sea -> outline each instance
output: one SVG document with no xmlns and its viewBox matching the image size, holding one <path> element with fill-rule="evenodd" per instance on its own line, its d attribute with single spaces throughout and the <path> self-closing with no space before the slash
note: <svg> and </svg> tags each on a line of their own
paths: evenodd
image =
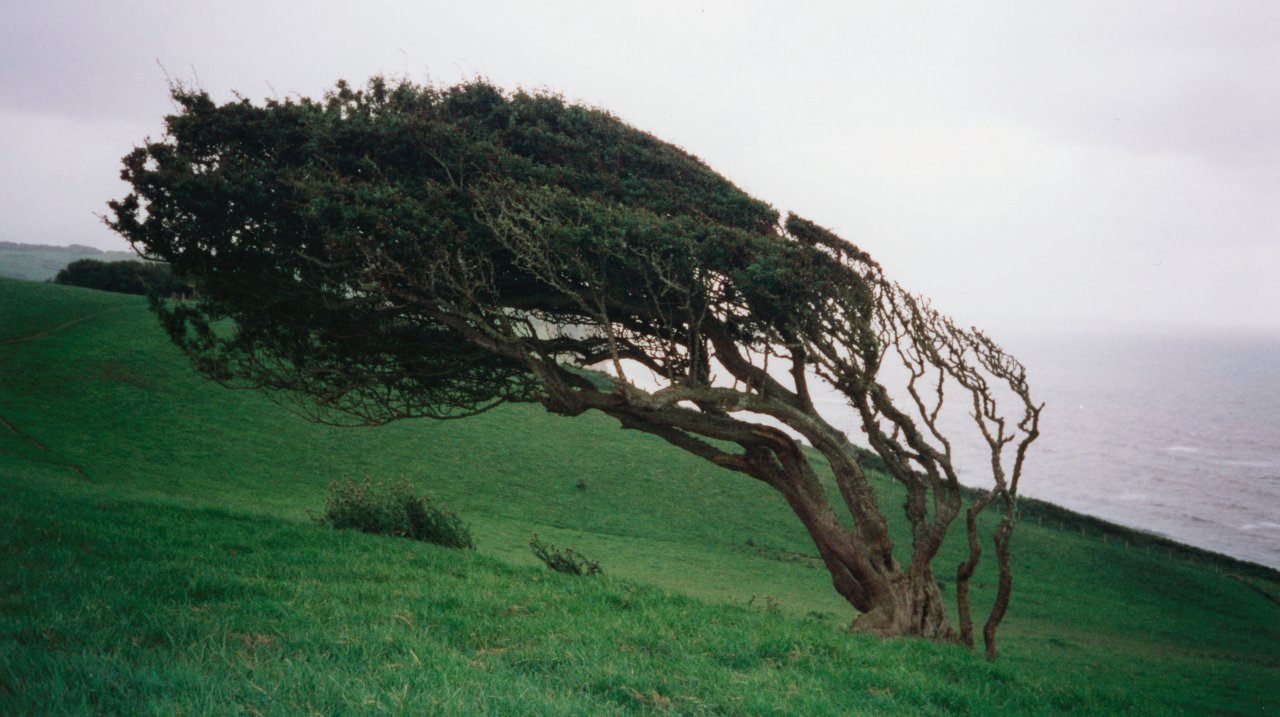
<svg viewBox="0 0 1280 717">
<path fill-rule="evenodd" d="M 990 335 L 1026 366 L 1035 399 L 1046 404 L 1041 421 L 1041 435 L 1030 450 L 1019 493 L 1109 521 L 1280 570 L 1280 334 L 1213 331 L 1139 329 L 1079 331 L 1038 328 L 995 332 Z M 965 415 L 958 412 L 947 419 L 948 434 L 953 436 L 962 482 L 982 486 L 987 452 Z M 852 424 L 853 416 L 838 395 L 830 390 L 816 397 L 820 410 L 838 427 Z M 851 438 L 860 432 L 850 425 Z"/>
</svg>

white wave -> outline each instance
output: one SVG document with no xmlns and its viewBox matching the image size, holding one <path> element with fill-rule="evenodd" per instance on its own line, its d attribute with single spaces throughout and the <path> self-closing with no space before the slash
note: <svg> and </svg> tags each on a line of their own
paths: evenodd
<svg viewBox="0 0 1280 717">
<path fill-rule="evenodd" d="M 1165 447 L 1164 451 L 1172 453 L 1186 453 L 1191 454 L 1198 453 L 1202 450 L 1200 448 L 1180 445 L 1172 445 Z"/>
<path fill-rule="evenodd" d="M 1269 461 L 1232 459 L 1224 459 L 1217 462 L 1226 466 L 1239 467 L 1262 468 L 1269 468 L 1274 466 L 1276 462 Z"/>
<path fill-rule="evenodd" d="M 1267 521 L 1258 521 L 1260 522 L 1246 524 L 1240 527 L 1240 530 L 1248 531 L 1261 530 L 1280 530 L 1280 524 Z"/>
</svg>

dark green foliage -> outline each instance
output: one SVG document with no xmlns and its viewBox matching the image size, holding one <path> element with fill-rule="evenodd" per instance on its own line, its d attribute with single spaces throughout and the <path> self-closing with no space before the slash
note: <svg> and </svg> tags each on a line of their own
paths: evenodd
<svg viewBox="0 0 1280 717">
<path fill-rule="evenodd" d="M 707 305 L 705 283 L 727 278 L 726 300 L 752 304 L 730 322 L 737 337 L 758 337 L 787 308 L 821 303 L 820 290 L 836 276 L 815 277 L 813 267 L 829 262 L 820 251 L 780 236 L 777 211 L 744 193 L 693 156 L 599 110 L 567 104 L 557 97 L 519 92 L 509 95 L 481 82 L 442 89 L 373 79 L 365 91 L 342 84 L 322 99 L 270 100 L 260 107 L 245 100 L 219 106 L 204 92 L 174 88 L 179 113 L 167 118 L 167 135 L 128 154 L 123 175 L 134 191 L 111 205 L 110 226 L 145 253 L 195 280 L 201 303 L 165 308 L 168 332 L 204 372 L 220 380 L 305 393 L 328 421 L 347 416 L 374 423 L 412 416 L 454 417 L 485 410 L 507 400 L 537 400 L 542 390 L 523 364 L 480 347 L 420 302 L 424 290 L 448 305 L 507 306 L 568 324 L 582 322 L 584 309 L 504 245 L 484 216 L 513 206 L 532 207 L 550 217 L 538 238 L 554 262 L 565 258 L 582 265 L 565 268 L 567 283 L 609 287 L 612 314 L 641 331 L 672 337 L 671 313 Z M 223 318 L 234 319 L 234 332 L 219 335 L 208 327 Z M 690 294 L 663 289 L 674 278 L 692 287 Z M 393 275 L 403 269 L 415 278 L 409 283 Z"/>
<path fill-rule="evenodd" d="M 578 576 L 587 576 L 596 575 L 602 572 L 598 563 L 585 557 L 571 548 L 560 549 L 551 544 L 542 542 L 535 533 L 529 541 L 529 545 L 534 555 L 553 571 Z"/>
<path fill-rule="evenodd" d="M 318 521 L 336 528 L 347 528 L 369 533 L 389 535 L 428 542 L 449 547 L 475 549 L 474 541 L 468 528 L 456 514 L 434 504 L 429 497 L 416 495 L 408 481 L 377 483 L 371 482 L 367 477 L 359 483 L 350 480 L 336 481 L 331 484 L 324 513 Z"/>
<path fill-rule="evenodd" d="M 127 294 L 146 295 L 149 291 L 164 296 L 190 293 L 190 285 L 173 277 L 168 265 L 135 261 L 116 261 L 106 262 L 87 258 L 74 261 L 58 272 L 53 283 Z"/>
</svg>

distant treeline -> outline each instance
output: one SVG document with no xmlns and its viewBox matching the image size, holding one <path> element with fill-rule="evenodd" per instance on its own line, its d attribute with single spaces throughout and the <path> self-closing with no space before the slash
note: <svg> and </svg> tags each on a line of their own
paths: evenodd
<svg viewBox="0 0 1280 717">
<path fill-rule="evenodd" d="M 32 281 L 44 282 L 53 280 L 59 270 L 78 259 L 89 258 L 101 261 L 116 261 L 137 260 L 137 255 L 131 251 L 106 251 L 83 245 L 58 246 L 39 244 L 26 244 L 0 240 L 0 277 Z"/>
<path fill-rule="evenodd" d="M 32 244 L 7 241 L 0 241 L 0 249 L 5 249 L 29 251 L 41 250 L 68 253 L 91 254 L 119 254 L 123 252 L 109 252 L 90 246 L 79 244 L 62 245 Z"/>
<path fill-rule="evenodd" d="M 191 294 L 191 286 L 173 276 L 167 264 L 135 261 L 114 261 L 106 262 L 93 259 L 80 259 L 70 263 L 55 275 L 54 283 L 128 294 L 146 295 L 150 290 L 163 295 Z"/>
</svg>

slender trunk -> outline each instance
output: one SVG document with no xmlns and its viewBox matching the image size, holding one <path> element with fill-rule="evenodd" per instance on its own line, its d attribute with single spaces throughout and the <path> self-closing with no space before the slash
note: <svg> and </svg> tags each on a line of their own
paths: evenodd
<svg viewBox="0 0 1280 717">
<path fill-rule="evenodd" d="M 978 536 L 976 522 L 977 517 L 994 497 L 996 492 L 992 491 L 979 498 L 966 512 L 966 533 L 969 551 L 967 559 L 957 567 L 956 586 L 957 615 L 960 633 L 960 641 L 971 649 L 974 645 L 973 625 L 969 592 L 969 582 L 981 558 L 982 551 Z"/>
<path fill-rule="evenodd" d="M 983 633 L 986 657 L 993 662 L 999 656 L 996 641 L 996 632 L 1007 610 L 1011 593 L 1012 583 L 1011 553 L 1010 546 L 1013 529 L 1013 517 L 1008 507 L 994 536 L 997 559 L 998 572 L 997 595 L 990 614 L 984 626 Z"/>
</svg>

